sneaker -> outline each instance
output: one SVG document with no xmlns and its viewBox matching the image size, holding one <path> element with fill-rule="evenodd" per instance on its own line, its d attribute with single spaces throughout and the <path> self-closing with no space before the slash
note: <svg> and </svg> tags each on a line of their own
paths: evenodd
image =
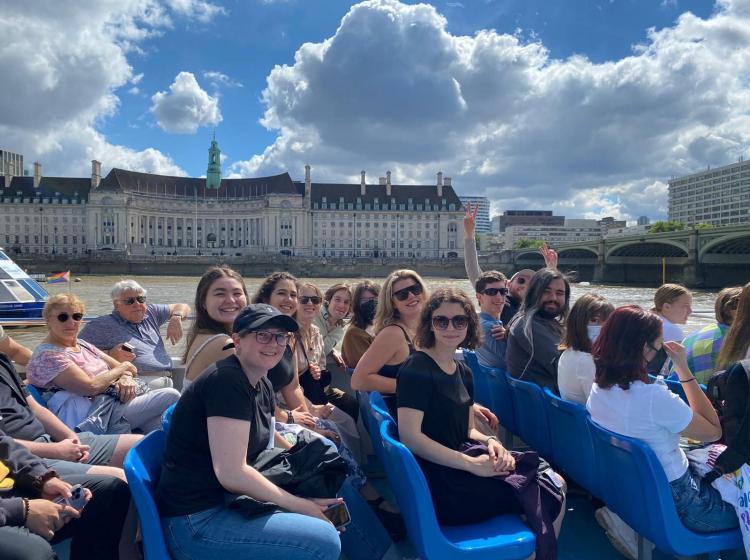
<svg viewBox="0 0 750 560">
<path fill-rule="evenodd" d="M 637 560 L 638 556 L 638 547 L 637 542 L 638 536 L 635 531 L 631 528 L 618 516 L 605 507 L 595 510 L 595 517 L 600 526 L 604 529 L 607 537 L 614 548 L 621 554 L 631 560 Z"/>
</svg>

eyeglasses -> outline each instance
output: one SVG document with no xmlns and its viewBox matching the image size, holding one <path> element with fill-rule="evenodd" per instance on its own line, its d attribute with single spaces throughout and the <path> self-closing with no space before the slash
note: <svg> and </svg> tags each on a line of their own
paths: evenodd
<svg viewBox="0 0 750 560">
<path fill-rule="evenodd" d="M 83 313 L 74 313 L 70 314 L 63 312 L 59 314 L 58 313 L 57 318 L 59 322 L 64 323 L 68 321 L 71 317 L 75 322 L 80 322 L 83 317 Z"/>
<path fill-rule="evenodd" d="M 146 302 L 146 296 L 138 296 L 134 297 L 131 297 L 124 299 L 119 300 L 125 305 L 129 305 L 128 306 L 132 305 L 136 303 L 142 304 Z"/>
<path fill-rule="evenodd" d="M 310 303 L 315 304 L 313 305 L 318 305 L 322 302 L 322 298 L 318 296 L 302 296 L 299 298 L 299 302 L 304 305 Z"/>
<path fill-rule="evenodd" d="M 504 288 L 485 288 L 481 293 L 488 296 L 493 297 L 499 294 L 505 297 L 509 292 L 508 288 L 502 287 Z"/>
<path fill-rule="evenodd" d="M 449 317 L 437 315 L 432 317 L 432 323 L 433 327 L 439 330 L 446 330 L 449 324 L 452 324 L 454 329 L 459 330 L 466 329 L 468 326 L 469 320 L 466 315 L 460 315 Z"/>
<path fill-rule="evenodd" d="M 414 284 L 404 288 L 397 291 L 393 292 L 393 296 L 400 301 L 404 301 L 408 299 L 410 293 L 417 296 L 423 293 L 423 287 L 418 283 Z"/>
<path fill-rule="evenodd" d="M 285 346 L 288 342 L 290 338 L 290 333 L 275 333 L 268 331 L 255 331 L 255 337 L 257 342 L 261 344 L 268 344 L 274 339 L 279 346 Z"/>
</svg>

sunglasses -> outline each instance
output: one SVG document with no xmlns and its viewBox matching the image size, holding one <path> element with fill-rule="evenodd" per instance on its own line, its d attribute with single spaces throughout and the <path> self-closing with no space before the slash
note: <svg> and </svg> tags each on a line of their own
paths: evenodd
<svg viewBox="0 0 750 560">
<path fill-rule="evenodd" d="M 525 277 L 522 276 L 513 281 L 520 285 L 522 285 L 526 284 L 527 280 Z"/>
<path fill-rule="evenodd" d="M 257 342 L 261 344 L 268 344 L 274 339 L 279 346 L 285 346 L 288 342 L 290 338 L 290 333 L 275 333 L 268 331 L 255 331 L 255 337 Z"/>
<path fill-rule="evenodd" d="M 317 305 L 321 304 L 322 300 L 322 298 L 318 296 L 302 296 L 299 298 L 299 302 L 304 305 L 310 303 Z"/>
<path fill-rule="evenodd" d="M 508 288 L 502 287 L 504 288 L 485 288 L 481 293 L 488 296 L 493 297 L 499 294 L 505 297 L 509 292 Z"/>
<path fill-rule="evenodd" d="M 121 303 L 122 303 L 129 306 L 135 304 L 136 302 L 140 304 L 142 304 L 146 302 L 146 296 L 137 296 L 135 297 L 131 297 L 124 299 L 120 299 Z"/>
<path fill-rule="evenodd" d="M 83 317 L 83 313 L 75 313 L 69 314 L 64 312 L 57 315 L 58 322 L 65 323 L 71 318 L 76 322 L 80 322 Z"/>
<path fill-rule="evenodd" d="M 418 282 L 412 285 L 394 292 L 393 291 L 393 295 L 396 299 L 400 301 L 404 301 L 408 299 L 410 293 L 417 296 L 423 293 L 423 288 Z"/>
<path fill-rule="evenodd" d="M 452 324 L 455 330 L 461 330 L 468 327 L 469 319 L 466 315 L 460 315 L 449 317 L 437 315 L 432 317 L 432 323 L 433 327 L 439 330 L 446 330 L 449 324 Z"/>
</svg>

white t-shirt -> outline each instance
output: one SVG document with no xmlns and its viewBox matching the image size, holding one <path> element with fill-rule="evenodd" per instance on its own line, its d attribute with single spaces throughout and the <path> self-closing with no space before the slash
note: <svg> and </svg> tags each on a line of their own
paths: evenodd
<svg viewBox="0 0 750 560">
<path fill-rule="evenodd" d="M 678 342 L 682 342 L 684 338 L 684 333 L 681 327 L 676 324 L 671 322 L 662 316 L 660 316 L 663 324 L 663 338 L 664 342 L 674 341 Z"/>
<path fill-rule="evenodd" d="M 562 400 L 576 402 L 585 405 L 589 396 L 594 379 L 595 373 L 595 365 L 591 354 L 567 348 L 562 354 L 558 362 L 558 384 Z"/>
<path fill-rule="evenodd" d="M 688 467 L 688 460 L 685 454 L 679 447 L 680 434 L 688 425 L 692 419 L 693 413 L 689 406 L 683 402 L 679 396 L 671 392 L 661 378 L 651 385 L 636 380 L 627 391 L 616 385 L 608 389 L 601 389 L 597 384 L 593 385 L 587 404 L 592 420 L 603 427 L 613 432 L 638 439 L 649 445 L 661 463 L 670 482 L 676 480 L 685 473 Z"/>
</svg>

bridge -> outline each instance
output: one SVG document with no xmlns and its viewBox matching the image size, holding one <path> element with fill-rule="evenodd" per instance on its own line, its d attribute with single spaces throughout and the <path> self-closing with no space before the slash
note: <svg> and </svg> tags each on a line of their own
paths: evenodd
<svg viewBox="0 0 750 560">
<path fill-rule="evenodd" d="M 559 268 L 564 271 L 577 270 L 580 280 L 611 283 L 660 284 L 664 267 L 667 282 L 678 282 L 693 287 L 722 287 L 732 285 L 742 285 L 750 281 L 750 224 L 717 228 L 693 229 L 662 233 L 645 233 L 624 237 L 611 237 L 555 246 L 559 256 Z M 512 264 L 508 260 L 512 259 L 513 268 L 538 268 L 545 264 L 541 255 L 533 249 L 515 251 L 501 259 L 507 265 Z"/>
</svg>

